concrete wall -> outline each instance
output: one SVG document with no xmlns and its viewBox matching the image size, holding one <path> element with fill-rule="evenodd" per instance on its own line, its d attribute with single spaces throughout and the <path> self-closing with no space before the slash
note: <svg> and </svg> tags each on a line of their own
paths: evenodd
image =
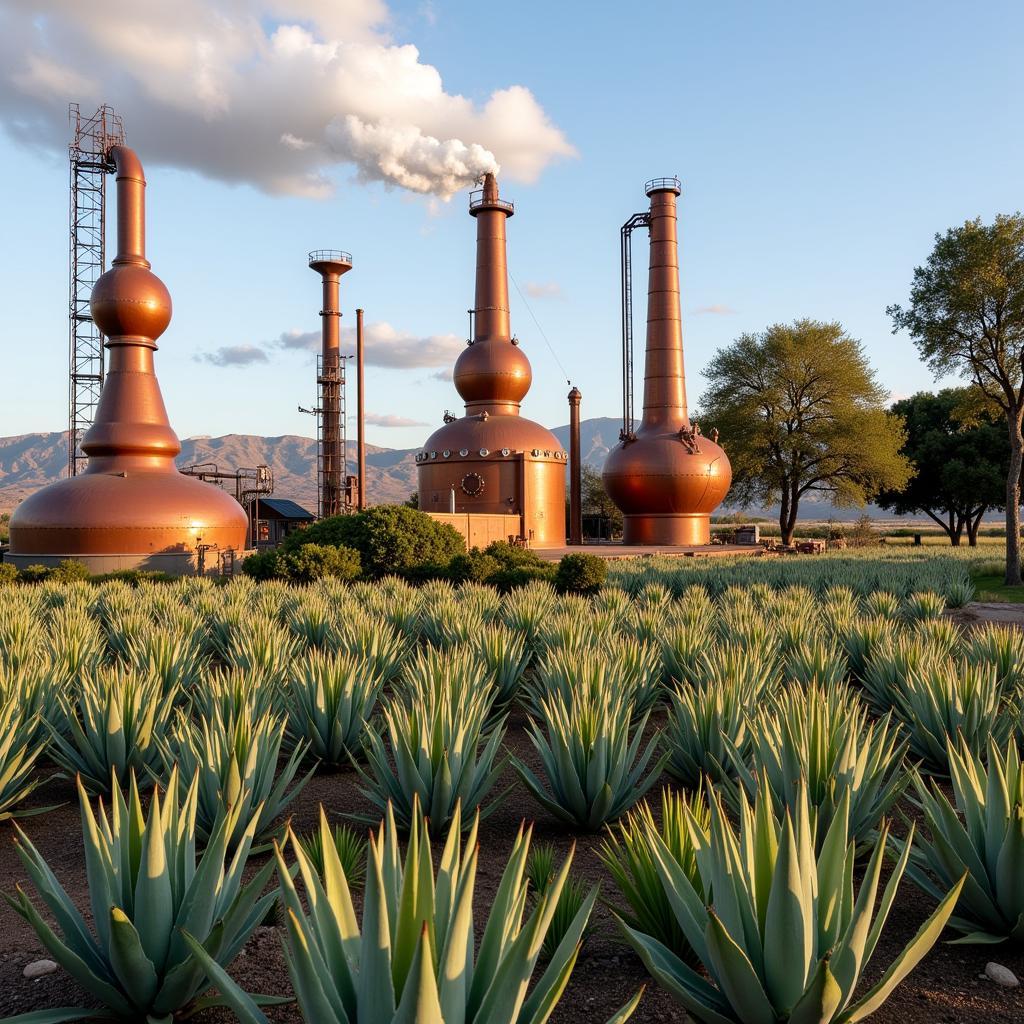
<svg viewBox="0 0 1024 1024">
<path fill-rule="evenodd" d="M 520 515 L 473 513 L 440 513 L 428 512 L 432 519 L 452 526 L 466 539 L 467 550 L 476 547 L 483 548 L 495 540 L 507 541 L 510 536 L 520 537 L 522 526 Z"/>
<path fill-rule="evenodd" d="M 127 570 L 138 570 L 159 572 L 174 575 L 196 575 L 198 571 L 197 553 L 193 552 L 146 554 L 66 555 L 14 554 L 7 552 L 3 557 L 4 563 L 13 565 L 20 570 L 36 565 L 55 567 L 63 560 L 71 560 L 84 564 L 92 575 L 98 575 Z M 219 551 L 207 551 L 205 562 L 205 575 L 220 575 Z M 243 557 L 247 552 L 236 554 L 236 571 Z"/>
</svg>

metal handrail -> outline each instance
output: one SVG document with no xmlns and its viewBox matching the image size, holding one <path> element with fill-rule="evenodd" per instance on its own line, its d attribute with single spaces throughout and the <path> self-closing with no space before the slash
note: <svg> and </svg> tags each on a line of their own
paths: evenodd
<svg viewBox="0 0 1024 1024">
<path fill-rule="evenodd" d="M 649 196 L 655 191 L 670 190 L 675 191 L 677 195 L 681 193 L 681 183 L 679 177 L 673 176 L 651 179 L 645 183 L 645 194 Z"/>
<path fill-rule="evenodd" d="M 350 253 L 339 250 L 316 250 L 309 253 L 309 261 L 310 265 L 316 262 L 334 262 L 352 264 L 352 257 Z"/>
<path fill-rule="evenodd" d="M 469 210 L 485 206 L 494 207 L 508 211 L 510 213 L 514 213 L 514 203 L 501 199 L 486 199 L 484 196 L 484 189 L 471 191 L 470 196 Z"/>
</svg>

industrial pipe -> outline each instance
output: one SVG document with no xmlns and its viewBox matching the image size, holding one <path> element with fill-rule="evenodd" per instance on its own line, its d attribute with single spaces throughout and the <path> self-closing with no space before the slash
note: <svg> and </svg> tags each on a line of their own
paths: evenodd
<svg viewBox="0 0 1024 1024">
<path fill-rule="evenodd" d="M 356 310 L 356 350 L 357 372 L 357 462 L 358 492 L 357 507 L 358 511 L 364 511 L 366 499 L 365 424 L 364 389 L 364 337 L 363 326 L 364 310 L 360 308 Z"/>
<path fill-rule="evenodd" d="M 578 388 L 574 386 L 568 395 L 570 418 L 570 442 L 569 449 L 570 471 L 570 502 L 569 545 L 582 545 L 582 511 L 580 411 L 582 395 Z"/>
</svg>

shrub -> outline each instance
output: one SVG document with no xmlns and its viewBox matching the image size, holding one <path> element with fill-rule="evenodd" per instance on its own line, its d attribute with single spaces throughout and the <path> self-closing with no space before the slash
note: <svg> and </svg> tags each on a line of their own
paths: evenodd
<svg viewBox="0 0 1024 1024">
<path fill-rule="evenodd" d="M 53 568 L 48 575 L 49 579 L 56 582 L 74 582 L 87 580 L 91 578 L 91 573 L 85 564 L 73 559 L 63 559 Z"/>
<path fill-rule="evenodd" d="M 0 585 L 7 584 L 13 584 L 19 580 L 19 573 L 17 569 L 13 564 L 7 563 L 0 563 Z"/>
<path fill-rule="evenodd" d="M 526 564 L 502 569 L 491 577 L 488 582 L 503 593 L 526 587 L 534 583 L 553 583 L 557 566 L 550 563 L 539 562 L 539 564 Z"/>
<path fill-rule="evenodd" d="M 309 544 L 284 554 L 279 561 L 279 576 L 296 583 L 309 583 L 327 577 L 349 580 L 357 579 L 361 572 L 361 560 L 359 552 L 350 547 L 342 546 L 334 547 L 315 544 Z"/>
<path fill-rule="evenodd" d="M 250 555 L 241 562 L 242 573 L 255 580 L 267 580 L 277 578 L 280 573 L 280 555 L 275 549 Z"/>
<path fill-rule="evenodd" d="M 365 574 L 375 577 L 412 570 L 424 566 L 448 566 L 454 556 L 465 551 L 464 539 L 453 527 L 435 520 L 425 513 L 400 505 L 381 505 L 357 514 L 326 518 L 290 535 L 282 546 L 287 554 L 310 544 L 351 548 L 359 553 Z"/>
<path fill-rule="evenodd" d="M 585 553 L 570 553 L 561 558 L 555 574 L 554 584 L 559 593 L 594 594 L 600 590 L 607 578 L 607 564 L 605 560 L 597 556 Z"/>
<path fill-rule="evenodd" d="M 447 575 L 452 582 L 459 583 L 471 582 L 482 583 L 487 582 L 501 570 L 502 566 L 498 559 L 474 547 L 470 552 L 456 555 L 449 564 Z"/>
</svg>

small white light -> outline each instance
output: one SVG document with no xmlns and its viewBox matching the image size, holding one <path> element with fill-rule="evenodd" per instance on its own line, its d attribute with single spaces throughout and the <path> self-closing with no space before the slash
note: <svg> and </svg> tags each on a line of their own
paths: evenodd
<svg viewBox="0 0 1024 1024">
<path fill-rule="evenodd" d="M 463 449 L 460 449 L 459 453 L 461 457 L 467 457 L 469 453 L 469 450 L 465 448 L 461 448 Z"/>
<path fill-rule="evenodd" d="M 507 457 L 510 455 L 510 449 L 506 447 L 501 449 L 501 452 L 502 456 Z"/>
<path fill-rule="evenodd" d="M 481 457 L 485 457 L 489 454 L 489 450 L 486 448 L 479 449 L 479 454 Z"/>
<path fill-rule="evenodd" d="M 442 454 L 444 458 L 449 458 L 451 455 L 451 450 L 447 449 L 443 450 Z"/>
</svg>

